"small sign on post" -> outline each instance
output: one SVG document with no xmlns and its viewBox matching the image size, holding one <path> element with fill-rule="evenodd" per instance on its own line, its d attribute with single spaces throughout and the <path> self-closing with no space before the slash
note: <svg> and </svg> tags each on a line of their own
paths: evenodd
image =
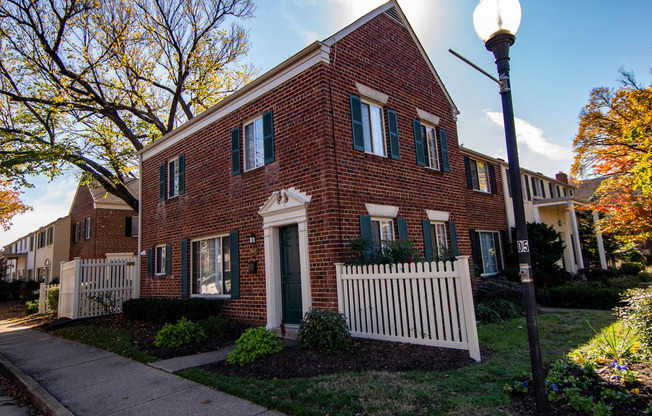
<svg viewBox="0 0 652 416">
<path fill-rule="evenodd" d="M 529 244 L 528 240 L 519 240 L 518 239 L 517 244 L 518 253 L 525 253 L 529 252 Z"/>
</svg>

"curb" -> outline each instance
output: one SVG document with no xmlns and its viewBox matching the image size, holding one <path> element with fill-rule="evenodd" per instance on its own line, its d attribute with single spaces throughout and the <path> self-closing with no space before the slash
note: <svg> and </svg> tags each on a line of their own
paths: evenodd
<svg viewBox="0 0 652 416">
<path fill-rule="evenodd" d="M 64 406 L 44 388 L 30 376 L 16 366 L 2 354 L 0 352 L 0 371 L 7 377 L 17 383 L 24 392 L 31 400 L 35 407 L 48 416 L 75 416 L 70 410 Z"/>
</svg>

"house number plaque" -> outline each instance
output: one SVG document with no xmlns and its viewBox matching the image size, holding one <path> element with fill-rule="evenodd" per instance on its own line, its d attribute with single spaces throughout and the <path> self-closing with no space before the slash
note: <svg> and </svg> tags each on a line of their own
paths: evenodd
<svg viewBox="0 0 652 416">
<path fill-rule="evenodd" d="M 519 240 L 517 241 L 518 253 L 525 253 L 529 252 L 529 244 L 528 240 Z"/>
</svg>

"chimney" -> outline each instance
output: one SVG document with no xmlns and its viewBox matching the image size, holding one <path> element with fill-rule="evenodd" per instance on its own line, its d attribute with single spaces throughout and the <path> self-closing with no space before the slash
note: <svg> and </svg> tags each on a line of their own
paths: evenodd
<svg viewBox="0 0 652 416">
<path fill-rule="evenodd" d="M 562 182 L 568 184 L 568 178 L 567 174 L 563 173 L 564 172 L 560 172 L 556 174 L 555 177 L 557 181 Z"/>
</svg>

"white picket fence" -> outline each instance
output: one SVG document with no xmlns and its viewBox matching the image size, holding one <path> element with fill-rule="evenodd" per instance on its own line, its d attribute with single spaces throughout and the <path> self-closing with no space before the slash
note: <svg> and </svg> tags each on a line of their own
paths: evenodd
<svg viewBox="0 0 652 416">
<path fill-rule="evenodd" d="M 471 358 L 481 361 L 476 323 L 468 260 L 468 256 L 459 256 L 455 262 L 442 262 L 362 266 L 336 265 L 339 310 L 347 319 L 352 336 L 468 350 Z"/>
<path fill-rule="evenodd" d="M 48 299 L 48 294 L 50 290 L 59 288 L 59 285 L 57 284 L 48 285 L 44 283 L 40 283 L 39 296 L 38 313 L 41 314 L 55 312 L 55 311 L 50 310 L 50 307 Z"/>
<path fill-rule="evenodd" d="M 137 257 L 129 258 L 103 259 L 94 259 L 84 260 L 77 258 L 72 261 L 61 263 L 61 273 L 58 316 L 74 319 L 121 312 L 123 302 L 135 296 L 137 272 Z"/>
</svg>

